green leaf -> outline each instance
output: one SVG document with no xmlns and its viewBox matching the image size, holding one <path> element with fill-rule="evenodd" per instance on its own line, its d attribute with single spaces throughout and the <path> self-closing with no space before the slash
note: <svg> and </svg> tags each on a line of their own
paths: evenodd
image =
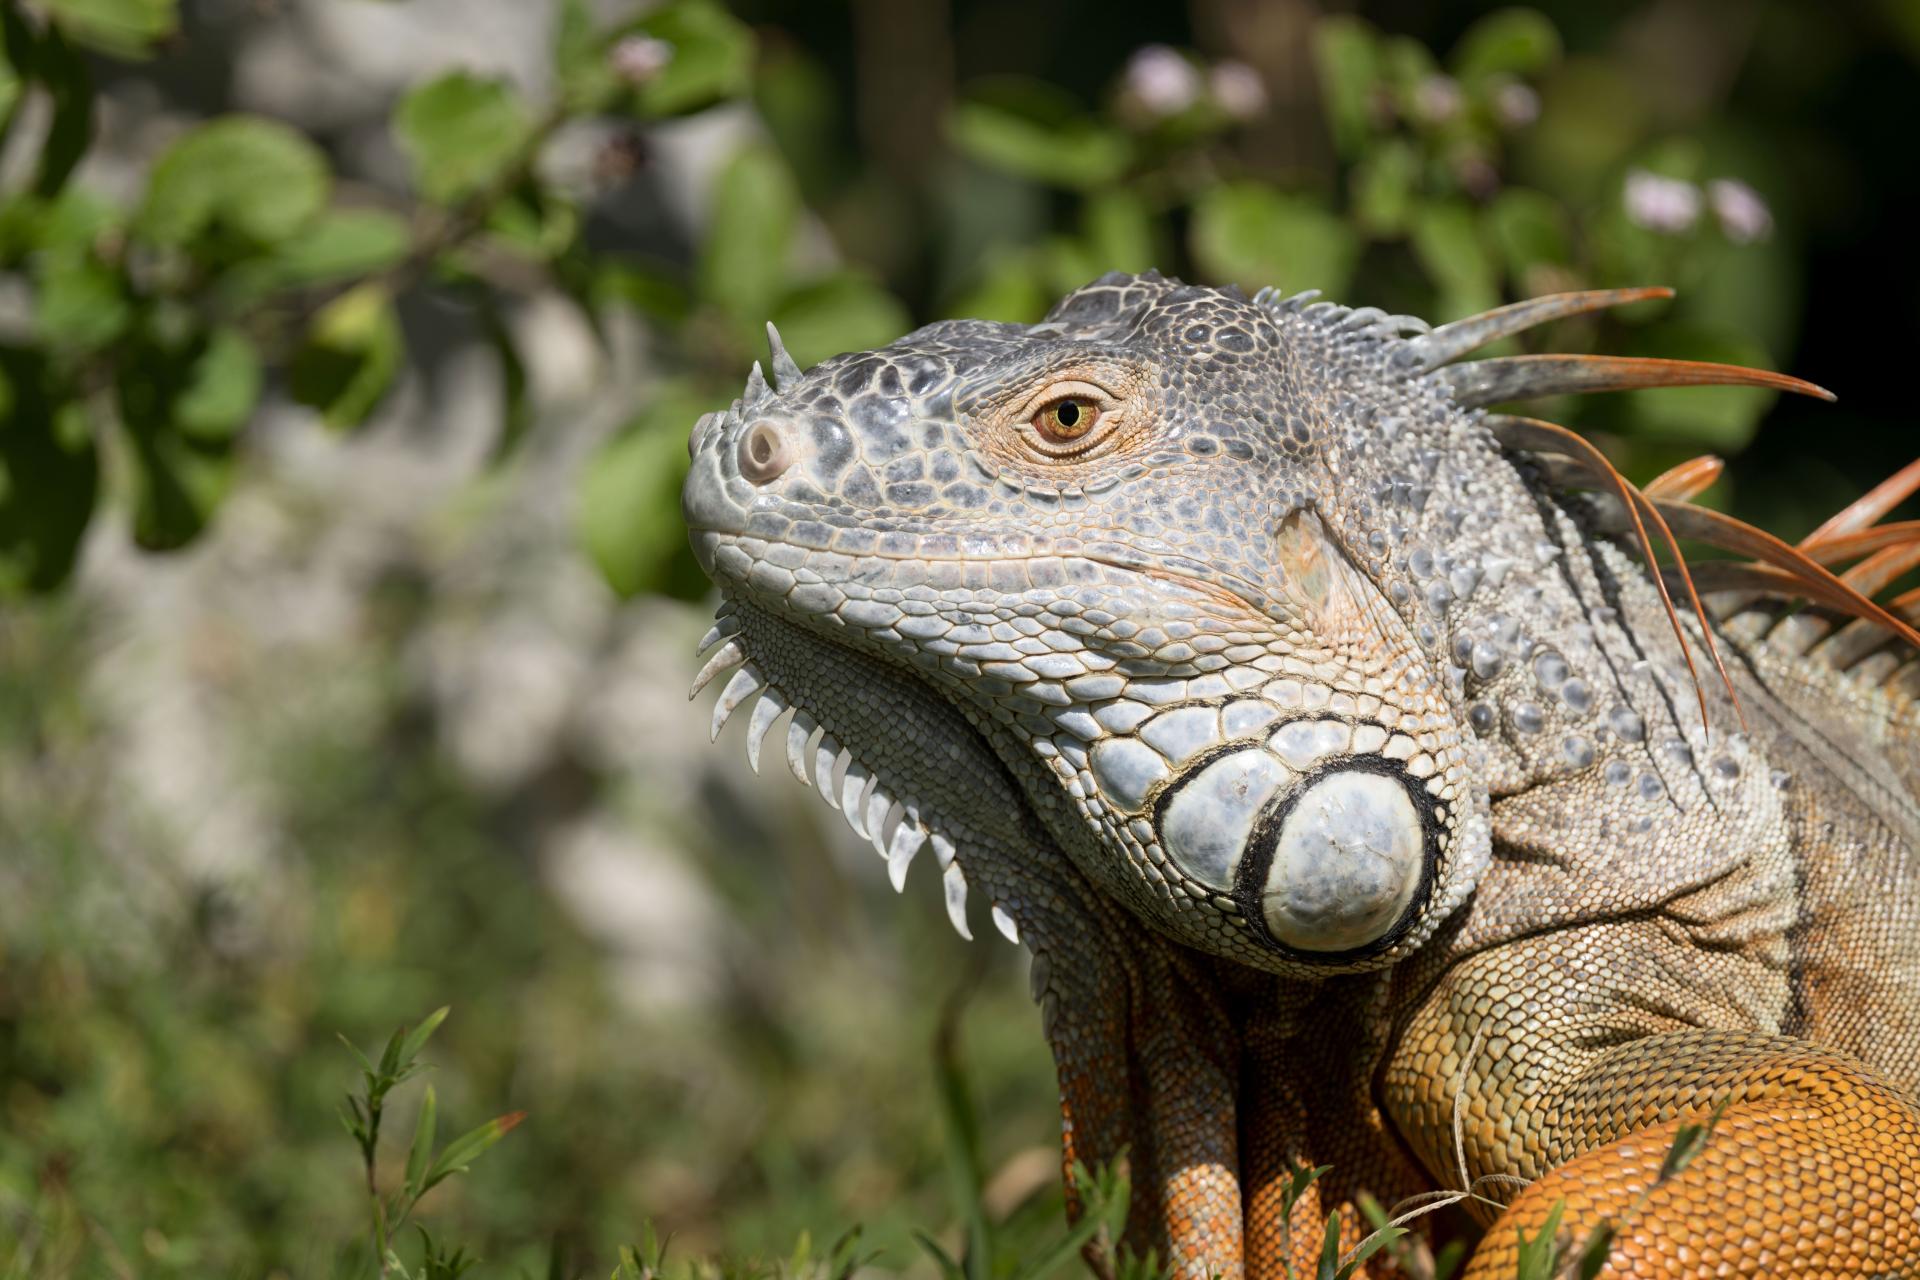
<svg viewBox="0 0 1920 1280">
<path fill-rule="evenodd" d="M 525 1118 L 525 1112 L 513 1112 L 490 1120 L 456 1139 L 446 1147 L 432 1163 L 421 1180 L 421 1195 L 452 1174 L 465 1172 L 474 1160 L 519 1125 Z"/>
<path fill-rule="evenodd" d="M 876 283 L 856 272 L 842 272 L 796 290 L 779 301 L 772 316 L 791 354 L 804 367 L 833 354 L 882 346 L 900 336 L 911 325 L 906 307 Z"/>
<path fill-rule="evenodd" d="M 1368 22 L 1355 17 L 1338 16 L 1322 19 L 1313 30 L 1313 54 L 1323 104 L 1338 150 L 1344 155 L 1356 154 L 1377 124 L 1377 104 L 1381 91 L 1381 59 L 1378 33 Z"/>
<path fill-rule="evenodd" d="M 562 89 L 571 101 L 585 105 L 600 102 L 614 86 L 615 80 L 606 58 L 606 39 L 599 31 L 587 0 L 562 0 L 556 18 L 553 40 L 553 64 Z"/>
<path fill-rule="evenodd" d="M 177 0 L 42 0 L 41 5 L 51 19 L 77 42 L 102 52 L 122 57 L 135 58 L 145 56 L 155 42 L 172 34 L 178 26 Z"/>
<path fill-rule="evenodd" d="M 502 412 L 501 430 L 493 450 L 493 457 L 497 460 L 512 454 L 533 419 L 528 393 L 528 372 L 512 333 L 494 302 L 488 298 L 480 307 L 480 325 L 487 342 L 493 349 L 499 365 Z"/>
<path fill-rule="evenodd" d="M 964 1000 L 957 996 L 946 1003 L 933 1046 L 936 1094 L 944 1121 L 946 1140 L 943 1146 L 955 1212 L 967 1231 L 963 1260 L 970 1280 L 981 1280 L 990 1273 L 993 1261 L 992 1237 L 983 1201 L 983 1171 L 979 1125 L 958 1046 L 960 1014 L 964 1008 Z"/>
<path fill-rule="evenodd" d="M 1129 1191 L 1127 1179 L 1113 1176 L 1111 1166 L 1091 1173 L 1082 1165 L 1075 1163 L 1075 1183 L 1082 1189 L 1083 1203 L 1080 1215 L 1063 1237 L 1019 1272 L 1013 1280 L 1044 1280 L 1062 1268 L 1080 1260 L 1084 1249 L 1103 1228 L 1117 1235 L 1119 1225 L 1112 1221 L 1115 1208 L 1123 1219 Z"/>
<path fill-rule="evenodd" d="M 251 339 L 235 328 L 219 328 L 211 334 L 207 345 L 190 367 L 187 383 L 173 404 L 173 418 L 180 430 L 191 438 L 209 443 L 230 440 L 249 419 L 261 395 L 263 376 L 260 354 Z"/>
<path fill-rule="evenodd" d="M 1494 75 L 1524 76 L 1539 72 L 1557 60 L 1561 49 L 1559 34 L 1549 19 L 1533 9 L 1511 8 L 1490 13 L 1476 21 L 1458 40 L 1449 59 L 1454 73 L 1463 82 L 1472 83 Z"/>
<path fill-rule="evenodd" d="M 606 260 L 595 265 L 584 303 L 596 308 L 618 303 L 633 307 L 645 315 L 671 325 L 677 325 L 685 320 L 691 309 L 691 300 L 684 285 L 663 271 L 638 264 Z"/>
<path fill-rule="evenodd" d="M 1616 1233 L 1615 1227 L 1609 1223 L 1602 1223 L 1591 1231 L 1578 1259 L 1577 1274 L 1579 1280 L 1595 1280 L 1606 1264 Z"/>
<path fill-rule="evenodd" d="M 378 209 L 354 208 L 326 210 L 301 236 L 278 247 L 268 262 L 274 287 L 307 286 L 339 282 L 389 268 L 405 258 L 411 239 L 407 222 L 397 214 Z"/>
<path fill-rule="evenodd" d="M 44 30 L 34 47 L 34 76 L 47 90 L 53 113 L 40 152 L 32 188 L 40 197 L 53 197 L 61 192 L 72 172 L 92 142 L 95 100 L 91 74 L 86 60 L 55 27 Z"/>
<path fill-rule="evenodd" d="M 1339 1268 L 1340 1244 L 1340 1220 L 1338 1211 L 1328 1213 L 1322 1240 L 1322 1246 L 1316 1265 L 1316 1280 L 1337 1280 Z"/>
<path fill-rule="evenodd" d="M 1474 210 L 1462 200 L 1428 203 L 1415 212 L 1410 239 L 1416 259 L 1440 293 L 1435 312 L 1437 318 L 1452 319 L 1490 309 L 1499 303 L 1498 277 L 1491 256 L 1479 231 Z"/>
<path fill-rule="evenodd" d="M 111 343 L 126 331 L 134 314 L 119 273 L 88 253 L 68 250 L 44 255 L 37 272 L 35 318 L 37 332 L 55 348 L 93 352 Z"/>
<path fill-rule="evenodd" d="M 529 114 L 520 94 L 504 79 L 479 76 L 465 71 L 453 71 L 415 87 L 400 101 L 393 124 L 401 147 L 412 162 L 416 185 L 427 199 L 441 203 L 453 203 L 487 186 L 515 159 L 532 129 Z"/>
<path fill-rule="evenodd" d="M 1083 216 L 1084 236 L 1087 247 L 1105 270 L 1140 272 L 1156 265 L 1155 232 L 1152 216 L 1138 194 L 1124 187 L 1089 194 Z"/>
<path fill-rule="evenodd" d="M 32 30 L 26 25 L 13 4 L 0 5 L 0 141 L 4 141 L 15 111 L 33 74 L 35 42 Z"/>
<path fill-rule="evenodd" d="M 0 594 L 52 590 L 67 581 L 100 491 L 100 466 L 83 407 L 39 352 L 0 346 Z"/>
<path fill-rule="evenodd" d="M 1572 259 L 1572 236 L 1568 216 L 1558 201 L 1543 192 L 1513 186 L 1498 194 L 1487 209 L 1487 226 L 1512 278 L 1523 285 L 1529 270 L 1539 266 L 1566 266 Z"/>
<path fill-rule="evenodd" d="M 404 340 L 387 288 L 377 282 L 367 282 L 339 296 L 317 314 L 288 371 L 289 388 L 296 401 L 319 410 L 329 425 L 339 428 L 361 424 L 389 388 L 400 367 Z"/>
<path fill-rule="evenodd" d="M 134 520 L 135 543 L 149 550 L 175 550 L 196 538 L 230 490 L 234 462 L 228 450 L 204 450 L 173 431 L 163 430 L 135 430 L 136 490 Z"/>
<path fill-rule="evenodd" d="M 989 257 L 985 271 L 976 283 L 956 296 L 942 311 L 949 317 L 1020 323 L 1037 322 L 1051 306 L 1052 298 L 1041 283 L 1041 273 L 1032 253 L 1003 251 Z"/>
<path fill-rule="evenodd" d="M 450 1006 L 442 1006 L 429 1014 L 400 1038 L 397 1049 L 396 1062 L 398 1070 L 404 1071 L 411 1067 L 427 1042 L 450 1013 Z"/>
<path fill-rule="evenodd" d="M 952 139 L 963 152 L 982 163 L 1044 184 L 1069 188 L 1094 188 L 1118 181 L 1132 161 L 1132 148 L 1125 134 L 1086 114 L 1070 95 L 1044 82 L 1019 78 L 1004 78 L 977 83 L 954 109 L 948 125 Z"/>
<path fill-rule="evenodd" d="M 572 200 L 527 181 L 495 205 L 488 218 L 488 230 L 512 248 L 530 258 L 545 261 L 558 257 L 573 245 L 580 226 L 579 208 Z"/>
<path fill-rule="evenodd" d="M 720 398 L 680 383 L 671 383 L 658 390 L 653 401 L 617 435 L 603 445 L 583 473 L 577 518 L 580 540 L 612 589 L 625 598 L 653 588 L 663 579 L 674 556 L 684 544 L 685 531 L 680 518 L 678 492 L 688 466 L 686 442 L 694 422 Z"/>
<path fill-rule="evenodd" d="M 1314 197 L 1283 192 L 1261 183 L 1246 181 L 1223 184 L 1204 193 L 1195 206 L 1191 230 L 1192 251 L 1204 277 L 1218 283 L 1234 282 L 1249 288 L 1273 286 L 1290 293 L 1313 287 L 1337 296 L 1347 283 L 1360 249 L 1357 235 Z"/>
<path fill-rule="evenodd" d="M 302 134 L 277 122 L 254 116 L 229 116 L 200 126 L 173 144 L 156 164 L 134 229 L 151 243 L 182 246 L 209 232 L 222 230 L 238 234 L 258 245 L 272 246 L 303 232 L 325 206 L 332 178 L 320 150 Z"/>
<path fill-rule="evenodd" d="M 1350 180 L 1355 222 L 1370 235 L 1386 238 L 1397 237 L 1405 232 L 1413 209 L 1420 172 L 1420 160 L 1414 146 L 1405 139 L 1395 138 L 1384 141 L 1368 151 L 1355 167 Z"/>
<path fill-rule="evenodd" d="M 405 1185 L 408 1196 L 417 1199 L 425 1190 L 424 1180 L 431 1163 L 437 1116 L 437 1102 L 435 1089 L 430 1083 L 426 1088 L 416 1124 L 405 1174 Z"/>
<path fill-rule="evenodd" d="M 1683 1171 L 1702 1151 L 1732 1100 L 1731 1094 L 1716 1105 L 1705 1122 L 1679 1125 L 1674 1141 L 1664 1159 L 1657 1181 L 1663 1182 Z"/>
<path fill-rule="evenodd" d="M 1565 1199 L 1553 1203 L 1536 1236 L 1529 1238 L 1523 1228 L 1516 1228 L 1518 1245 L 1514 1280 L 1553 1280 L 1558 1265 L 1560 1250 L 1558 1239 L 1559 1227 L 1565 1208 Z"/>
<path fill-rule="evenodd" d="M 1636 434 L 1674 441 L 1718 453 L 1736 453 L 1751 441 L 1761 419 L 1779 394 L 1761 387 L 1703 386 L 1629 391 L 1620 397 Z M 1664 322 L 1633 333 L 1632 354 L 1717 362 L 1764 368 L 1773 366 L 1769 354 L 1745 334 Z"/>
<path fill-rule="evenodd" d="M 1392 1244 L 1409 1233 L 1407 1228 L 1395 1226 L 1379 1226 L 1355 1247 L 1352 1257 L 1339 1267 L 1336 1273 L 1337 1280 L 1347 1280 L 1376 1253 Z"/>
<path fill-rule="evenodd" d="M 713 0 L 681 0 L 659 7 L 625 29 L 624 36 L 638 35 L 662 41 L 672 50 L 668 63 L 633 90 L 634 111 L 649 120 L 682 115 L 746 93 L 753 69 L 754 43 L 750 29 Z"/>
<path fill-rule="evenodd" d="M 769 315 L 772 302 L 786 290 L 790 249 L 800 210 L 799 196 L 788 167 L 771 149 L 756 145 L 741 149 L 720 172 L 709 216 L 709 232 L 701 248 L 697 271 L 698 293 L 733 320 L 742 333 L 757 332 Z"/>
<path fill-rule="evenodd" d="M 937 1265 L 944 1280 L 968 1280 L 967 1273 L 937 1241 L 924 1231 L 916 1228 L 912 1233 L 915 1240 Z"/>
</svg>

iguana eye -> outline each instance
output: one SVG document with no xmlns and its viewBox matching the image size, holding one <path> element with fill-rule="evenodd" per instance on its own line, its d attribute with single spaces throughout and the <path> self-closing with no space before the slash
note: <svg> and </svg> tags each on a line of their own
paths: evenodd
<svg viewBox="0 0 1920 1280">
<path fill-rule="evenodd" d="M 1043 407 L 1033 418 L 1034 427 L 1047 439 L 1063 443 L 1081 439 L 1092 429 L 1100 414 L 1100 407 L 1090 399 L 1082 396 L 1067 396 Z"/>
</svg>

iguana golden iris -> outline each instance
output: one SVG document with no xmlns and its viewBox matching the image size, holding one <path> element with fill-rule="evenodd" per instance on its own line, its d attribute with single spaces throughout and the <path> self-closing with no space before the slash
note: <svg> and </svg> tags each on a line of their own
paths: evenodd
<svg viewBox="0 0 1920 1280">
<path fill-rule="evenodd" d="M 1795 378 L 1726 366 L 1588 356 L 1461 357 L 1545 321 L 1660 295 L 1650 288 L 1542 297 L 1446 325 L 1294 297 L 1195 287 L 1151 274 L 1107 276 L 1067 297 L 1038 325 L 948 321 L 802 372 L 773 339 L 773 387 L 755 366 L 742 399 L 694 427 L 683 504 L 695 551 L 724 596 L 701 684 L 727 671 L 714 731 L 751 698 L 750 755 L 791 707 L 785 755 L 885 855 L 896 884 L 927 848 L 963 934 L 973 899 L 1032 953 L 1032 983 L 1059 1072 L 1067 1166 L 1128 1155 L 1135 1187 L 1128 1236 L 1188 1277 L 1312 1275 L 1325 1216 L 1338 1209 L 1347 1249 L 1369 1232 L 1355 1198 L 1418 1206 L 1422 1193 L 1463 1189 L 1487 1230 L 1466 1274 L 1513 1276 L 1520 1231 L 1534 1237 L 1554 1210 L 1572 1246 L 1611 1226 L 1605 1275 L 1920 1275 L 1920 688 L 1914 594 L 1882 606 L 1870 599 L 1920 561 L 1916 524 L 1883 520 L 1920 482 L 1917 463 L 1795 547 L 1687 502 L 1715 473 L 1705 460 L 1636 490 L 1572 431 L 1487 407 L 1566 393 L 1696 383 L 1744 383 L 1825 395 Z M 1659 569 L 1651 544 L 1675 533 L 1750 557 Z M 1677 1136 L 1719 1114 L 1691 1162 L 1661 1178 Z M 1282 1216 L 1295 1169 L 1329 1169 Z"/>
</svg>

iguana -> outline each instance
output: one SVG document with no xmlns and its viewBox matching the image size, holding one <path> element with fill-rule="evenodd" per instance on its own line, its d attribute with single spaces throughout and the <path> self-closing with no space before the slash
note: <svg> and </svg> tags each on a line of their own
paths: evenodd
<svg viewBox="0 0 1920 1280">
<path fill-rule="evenodd" d="M 682 505 L 696 555 L 724 597 L 698 686 L 727 671 L 713 732 L 756 694 L 746 745 L 752 759 L 784 713 L 787 760 L 883 852 L 897 887 L 918 850 L 931 850 L 955 927 L 970 929 L 969 893 L 1032 954 L 1032 985 L 1058 1069 L 1067 1168 L 1127 1156 L 1134 1183 L 1127 1241 L 1188 1277 L 1312 1275 L 1329 1212 L 1349 1254 L 1372 1230 L 1355 1207 L 1362 1192 L 1410 1214 L 1449 1190 L 1487 1227 L 1466 1275 L 1512 1277 L 1520 1244 L 1556 1221 L 1565 1260 L 1605 1256 L 1603 1275 L 1920 1275 L 1920 668 L 1911 654 L 1919 592 L 1882 606 L 1871 599 L 1920 561 L 1920 527 L 1883 519 L 1920 484 L 1917 462 L 1795 547 L 1689 502 L 1717 469 L 1704 459 L 1635 489 L 1580 435 L 1488 407 L 1574 392 L 1722 382 L 1826 394 L 1785 375 L 1691 362 L 1543 354 L 1461 357 L 1547 321 L 1670 294 L 1658 288 L 1541 297 L 1444 325 L 1296 297 L 1191 286 L 1151 273 L 1101 277 L 1032 325 L 949 320 L 801 372 L 771 332 L 774 384 L 755 365 L 742 399 L 694 426 Z M 1660 568 L 1650 544 L 1678 534 L 1747 556 Z"/>
</svg>

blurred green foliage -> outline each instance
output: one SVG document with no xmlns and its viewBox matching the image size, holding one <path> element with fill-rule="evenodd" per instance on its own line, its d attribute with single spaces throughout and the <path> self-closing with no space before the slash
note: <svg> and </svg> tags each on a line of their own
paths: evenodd
<svg viewBox="0 0 1920 1280">
<path fill-rule="evenodd" d="M 411 167 L 412 189 L 386 207 L 341 199 L 325 152 L 294 129 L 254 115 L 210 119 L 157 156 L 140 199 L 118 206 L 70 180 L 90 141 L 96 94 L 87 53 L 165 58 L 178 16 L 168 0 L 70 0 L 29 9 L 7 2 L 0 123 L 38 92 L 54 110 L 32 177 L 0 198 L 0 265 L 31 290 L 32 324 L 1 350 L 6 427 L 0 505 L 0 580 L 14 590 L 60 586 L 97 502 L 129 502 L 140 545 L 162 551 L 192 542 L 228 494 L 255 407 L 278 390 L 345 430 L 368 420 L 408 360 L 399 302 L 422 287 L 456 295 L 488 323 L 507 388 L 503 453 L 526 426 L 524 359 L 496 318 L 528 266 L 559 282 L 596 324 L 614 307 L 641 314 L 667 348 L 667 377 L 587 479 L 579 520 L 585 546 L 619 593 L 699 591 L 670 512 L 677 463 L 673 443 L 699 408 L 725 402 L 772 318 L 801 362 L 890 340 L 911 325 L 916 306 L 862 258 L 864 175 L 830 159 L 839 85 L 789 41 L 757 59 L 752 31 L 712 0 L 681 0 L 604 29 L 581 0 L 557 7 L 551 100 L 531 103 L 505 79 L 456 69 L 415 86 L 393 109 L 392 134 Z M 1328 144 L 1319 163 L 1274 171 L 1245 142 L 1270 108 L 1258 70 L 1157 44 L 1069 89 L 1032 75 L 1002 73 L 966 80 L 923 147 L 950 149 L 942 181 L 999 190 L 1012 210 L 947 229 L 933 314 L 1032 321 L 1061 293 L 1106 270 L 1158 267 L 1204 281 L 1304 289 L 1444 320 L 1537 292 L 1655 281 L 1682 287 L 1680 304 L 1566 328 L 1561 344 L 1767 363 L 1792 344 L 1797 318 L 1790 243 L 1752 187 L 1779 179 L 1753 137 L 1671 135 L 1632 107 L 1633 90 L 1605 62 L 1567 61 L 1554 24 L 1521 7 L 1480 16 L 1441 55 L 1353 16 L 1327 16 L 1312 30 L 1311 57 Z M 586 233 L 592 195 L 548 178 L 539 161 L 562 128 L 587 118 L 642 126 L 746 96 L 761 104 L 770 131 L 719 166 L 695 252 L 681 263 L 599 250 Z M 1647 391 L 1565 410 L 1643 472 L 1699 449 L 1740 449 L 1771 402 L 1763 391 Z M 841 253 L 801 252 L 802 232 L 823 218 Z"/>
<path fill-rule="evenodd" d="M 605 950 L 542 884 L 522 840 L 525 798 L 484 795 L 434 750 L 397 672 L 431 599 L 383 601 L 352 673 L 326 672 L 350 717 L 276 715 L 311 671 L 259 680 L 238 707 L 288 846 L 272 851 L 272 936 L 235 938 L 248 913 L 168 860 L 160 831 L 99 825 L 115 801 L 111 734 L 87 689 L 98 624 L 66 592 L 83 538 L 110 506 L 153 553 L 193 545 L 249 482 L 262 407 L 292 402 L 341 433 L 377 418 L 433 338 L 407 316 L 425 300 L 475 322 L 498 369 L 495 465 L 508 467 L 539 421 L 509 311 L 533 292 L 558 289 L 592 331 L 637 322 L 652 360 L 644 398 L 584 470 L 571 518 L 584 551 L 619 597 L 702 596 L 676 507 L 689 425 L 736 395 L 772 318 L 802 364 L 950 315 L 1027 321 L 1100 272 L 1154 267 L 1205 282 L 1303 289 L 1442 321 L 1522 295 L 1601 285 L 1675 284 L 1680 300 L 1567 323 L 1537 339 L 1554 347 L 1794 365 L 1797 350 L 1872 371 L 1857 316 L 1893 312 L 1869 257 L 1811 325 L 1812 255 L 1852 238 L 1851 174 L 1812 118 L 1844 92 L 1848 122 L 1899 118 L 1910 96 L 1915 6 L 1887 0 L 1855 25 L 1774 5 L 1722 33 L 1685 5 L 1401 8 L 1375 20 L 1310 6 L 1290 47 L 1250 35 L 1227 0 L 1128 14 L 1027 4 L 824 5 L 676 0 L 614 23 L 587 0 L 554 3 L 545 94 L 459 67 L 421 81 L 391 105 L 392 181 L 346 174 L 341 143 L 259 115 L 214 113 L 143 159 L 131 187 L 87 180 L 114 82 L 191 61 L 199 6 L 164 0 L 0 0 L 0 718 L 0 1276 L 366 1276 L 374 1266 L 364 1171 L 334 1112 L 354 1070 L 337 1037 L 369 1041 L 429 1007 L 458 1006 L 434 1042 L 436 1115 L 530 1114 L 509 1140 L 418 1205 L 433 1241 L 391 1240 L 405 1270 L 452 1275 L 478 1251 L 483 1275 L 847 1276 L 867 1265 L 975 1280 L 1039 1280 L 1074 1252 L 1060 1221 L 1050 1067 L 1011 951 L 952 939 L 938 904 L 849 880 L 805 833 L 743 826 L 723 797 L 681 797 L 680 845 L 704 870 L 754 956 L 710 1008 L 641 1017 L 619 1004 Z M 1642 480 L 1685 456 L 1752 444 L 1772 397 L 1732 388 L 1635 393 L 1552 406 Z M 1910 457 L 1895 399 L 1869 385 L 1844 449 L 1787 429 L 1761 434 L 1773 471 L 1738 477 L 1786 531 L 1817 519 L 1889 448 Z M 597 220 L 674 121 L 729 117 L 690 236 L 615 237 Z M 401 1138 L 374 1155 L 375 1199 L 419 1185 Z M 568 177 L 553 157 L 581 126 L 604 130 L 590 178 Z M 391 1133 L 421 1133 L 424 1087 L 394 1093 Z"/>
</svg>

